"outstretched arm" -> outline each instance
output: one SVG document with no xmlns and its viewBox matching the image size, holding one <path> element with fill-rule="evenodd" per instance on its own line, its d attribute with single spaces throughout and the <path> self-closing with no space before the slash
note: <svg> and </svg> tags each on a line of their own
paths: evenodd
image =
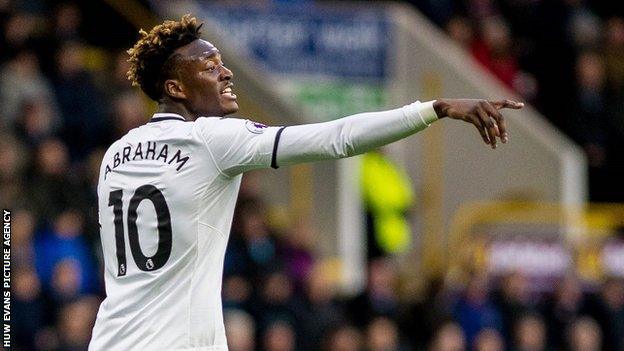
<svg viewBox="0 0 624 351">
<path fill-rule="evenodd" d="M 495 148 L 497 136 L 504 144 L 508 138 L 504 118 L 499 110 L 505 108 L 520 109 L 524 104 L 508 100 L 491 102 L 484 100 L 460 99 L 440 99 L 435 101 L 422 103 L 418 102 L 393 110 L 357 114 L 328 122 L 287 127 L 279 131 L 276 140 L 272 163 L 273 167 L 304 162 L 347 157 L 363 153 L 409 136 L 425 128 L 438 119 L 445 117 L 462 120 L 472 124 L 476 127 L 485 142 Z"/>
</svg>

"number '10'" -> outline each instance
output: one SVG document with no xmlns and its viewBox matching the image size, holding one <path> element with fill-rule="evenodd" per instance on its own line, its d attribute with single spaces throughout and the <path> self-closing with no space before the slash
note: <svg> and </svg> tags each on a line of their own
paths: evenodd
<svg viewBox="0 0 624 351">
<path fill-rule="evenodd" d="M 154 186 L 149 184 L 138 187 L 130 201 L 127 216 L 127 223 L 129 244 L 133 258 L 138 268 L 143 271 L 153 271 L 162 267 L 168 260 L 171 252 L 172 244 L 172 234 L 170 213 L 165 199 L 161 191 Z M 153 204 L 157 215 L 158 237 L 158 247 L 156 253 L 150 257 L 145 256 L 140 247 L 137 224 L 137 211 L 139 204 L 144 200 L 150 200 Z M 127 272 L 126 256 L 125 249 L 125 239 L 123 221 L 123 204 L 122 199 L 123 193 L 122 189 L 110 192 L 108 206 L 113 206 L 115 232 L 116 252 L 118 267 L 118 271 L 117 276 L 125 276 Z"/>
</svg>

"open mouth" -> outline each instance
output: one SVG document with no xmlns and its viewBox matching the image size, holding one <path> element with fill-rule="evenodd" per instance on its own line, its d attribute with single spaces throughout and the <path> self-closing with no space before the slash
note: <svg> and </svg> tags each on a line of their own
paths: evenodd
<svg viewBox="0 0 624 351">
<path fill-rule="evenodd" d="M 232 85 L 228 85 L 225 89 L 223 89 L 220 93 L 222 96 L 234 99 L 236 98 L 236 96 L 232 91 Z"/>
</svg>

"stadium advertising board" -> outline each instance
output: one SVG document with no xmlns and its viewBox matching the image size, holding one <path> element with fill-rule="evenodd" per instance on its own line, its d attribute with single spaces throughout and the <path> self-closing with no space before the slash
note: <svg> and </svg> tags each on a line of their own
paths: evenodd
<svg viewBox="0 0 624 351">
<path fill-rule="evenodd" d="M 551 290 L 555 282 L 572 270 L 577 271 L 581 277 L 589 282 L 598 281 L 603 277 L 608 276 L 624 278 L 624 240 L 611 236 L 588 241 L 575 245 L 561 238 L 529 236 L 515 237 L 491 236 L 486 235 L 475 241 L 476 247 L 472 247 L 472 262 L 491 273 L 495 276 L 502 276 L 514 271 L 521 271 L 528 277 L 534 290 Z"/>
<path fill-rule="evenodd" d="M 212 22 L 220 33 L 236 51 L 251 58 L 269 73 L 278 78 L 280 83 L 275 86 L 283 95 L 294 99 L 310 110 L 311 114 L 320 120 L 327 120 L 363 111 L 379 109 L 385 105 L 384 84 L 389 76 L 388 51 L 392 43 L 390 24 L 383 10 L 351 6 L 329 7 L 314 5 L 253 6 L 239 4 L 232 6 L 206 2 L 196 6 L 198 18 Z M 153 1 L 160 13 L 171 13 L 165 2 Z"/>
<path fill-rule="evenodd" d="M 314 77 L 366 79 L 376 81 L 384 79 L 387 74 L 386 55 L 389 38 L 388 25 L 382 12 L 363 9 L 359 7 L 351 9 L 332 9 L 308 6 L 240 7 L 231 7 L 205 3 L 202 7 L 201 17 L 215 21 L 218 25 L 218 29 L 222 30 L 237 48 L 246 52 L 272 72 L 301 76 L 305 75 Z"/>
</svg>

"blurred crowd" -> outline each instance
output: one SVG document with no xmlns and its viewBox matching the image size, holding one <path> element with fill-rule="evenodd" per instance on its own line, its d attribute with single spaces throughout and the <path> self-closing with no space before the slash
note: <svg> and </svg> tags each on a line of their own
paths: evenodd
<svg viewBox="0 0 624 351">
<path fill-rule="evenodd" d="M 99 165 L 106 146 L 129 130 L 144 123 L 152 107 L 126 80 L 126 52 L 95 43 L 85 31 L 83 7 L 66 3 L 36 1 L 14 2 L 0 0 L 0 206 L 13 209 L 12 261 L 14 350 L 85 350 L 104 290 L 96 204 L 96 189 Z M 612 278 L 597 286 L 585 286 L 573 276 L 562 277 L 556 291 L 532 292 L 525 276 L 516 271 L 500 279 L 476 274 L 459 286 L 435 281 L 424 294 L 404 292 L 414 278 L 405 277 L 392 258 L 376 258 L 369 263 L 367 287 L 357 296 L 344 296 L 339 290 L 337 267 L 313 254 L 315 232 L 304 220 L 276 230 L 268 224 L 266 206 L 247 179 L 242 188 L 225 263 L 223 290 L 224 315 L 231 351 L 278 351 L 301 350 L 353 351 L 566 350 L 624 350 L 624 282 Z M 624 109 L 618 110 L 624 81 L 624 19 L 600 15 L 582 0 L 561 2 L 561 10 L 547 7 L 559 1 L 511 1 L 496 3 L 483 0 L 456 6 L 441 21 L 449 32 L 508 85 L 537 104 L 557 124 L 576 138 L 586 148 L 596 178 L 606 169 L 618 166 L 617 135 L 624 132 L 624 124 L 614 124 Z M 533 23 L 539 11 L 546 11 L 540 27 Z M 101 22 L 99 35 L 105 37 L 113 34 Z M 135 37 L 131 32 L 121 42 L 128 48 Z"/>
<path fill-rule="evenodd" d="M 143 96 L 129 85 L 125 77 L 127 66 L 125 54 L 122 49 L 112 50 L 94 45 L 85 38 L 82 9 L 76 5 L 39 1 L 0 1 L 0 151 L 0 206 L 12 210 L 12 292 L 13 350 L 85 350 L 88 342 L 96 312 L 104 295 L 97 220 L 96 189 L 100 162 L 107 146 L 130 129 L 143 124 L 150 111 Z M 117 33 L 100 24 L 102 36 Z"/>
<path fill-rule="evenodd" d="M 409 0 L 447 31 L 449 35 L 504 84 L 538 108 L 552 123 L 583 147 L 589 163 L 590 195 L 592 201 L 624 202 L 624 189 L 619 183 L 624 175 L 624 154 L 620 153 L 624 145 L 624 3 L 619 1 L 581 0 Z"/>
</svg>

